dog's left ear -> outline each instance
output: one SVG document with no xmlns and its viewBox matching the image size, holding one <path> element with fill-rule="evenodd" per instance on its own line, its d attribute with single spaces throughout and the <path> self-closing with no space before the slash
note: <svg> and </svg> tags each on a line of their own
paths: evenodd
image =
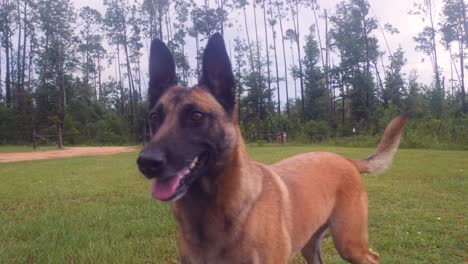
<svg viewBox="0 0 468 264">
<path fill-rule="evenodd" d="M 204 52 L 202 64 L 202 74 L 199 85 L 206 86 L 228 113 L 232 114 L 235 104 L 235 81 L 231 65 L 222 36 L 218 33 L 215 33 L 209 40 Z"/>
</svg>

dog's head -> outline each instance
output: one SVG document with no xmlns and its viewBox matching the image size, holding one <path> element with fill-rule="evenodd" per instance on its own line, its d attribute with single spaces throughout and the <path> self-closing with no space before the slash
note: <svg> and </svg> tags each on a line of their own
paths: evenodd
<svg viewBox="0 0 468 264">
<path fill-rule="evenodd" d="M 212 180 L 219 172 L 229 159 L 233 152 L 237 141 L 237 133 L 235 115 L 235 82 L 225 45 L 221 35 L 217 34 L 211 37 L 204 52 L 202 64 L 202 75 L 198 85 L 190 88 L 179 86 L 177 82 L 176 71 L 173 56 L 165 44 L 159 40 L 154 40 L 151 46 L 149 72 L 150 76 L 149 87 L 149 120 L 151 135 L 151 140 L 142 150 L 137 161 L 139 169 L 147 178 L 154 179 L 152 190 L 153 198 L 166 201 L 175 200 L 182 197 L 196 185 Z"/>
</svg>

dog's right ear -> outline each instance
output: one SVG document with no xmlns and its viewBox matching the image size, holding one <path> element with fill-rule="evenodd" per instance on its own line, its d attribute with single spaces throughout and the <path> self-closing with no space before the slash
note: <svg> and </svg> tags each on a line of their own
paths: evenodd
<svg viewBox="0 0 468 264">
<path fill-rule="evenodd" d="M 148 92 L 150 108 L 152 108 L 158 100 L 161 95 L 171 86 L 177 83 L 176 70 L 174 59 L 172 54 L 166 45 L 159 39 L 156 39 L 152 41 L 150 53 L 149 70 L 149 85 Z"/>
</svg>

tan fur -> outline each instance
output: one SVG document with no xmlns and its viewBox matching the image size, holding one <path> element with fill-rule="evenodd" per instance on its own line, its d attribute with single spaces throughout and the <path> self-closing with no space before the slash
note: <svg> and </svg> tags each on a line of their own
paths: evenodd
<svg viewBox="0 0 468 264">
<path fill-rule="evenodd" d="M 376 172 L 387 166 L 397 148 L 406 117 L 400 116 L 393 120 L 385 131 L 383 139 L 377 150 L 367 161 L 352 161 L 335 154 L 322 152 L 301 154 L 284 160 L 270 166 L 253 161 L 248 154 L 239 128 L 212 100 L 202 88 L 196 88 L 191 96 L 222 117 L 219 125 L 223 126 L 234 143 L 224 171 L 213 185 L 214 190 L 205 190 L 214 194 L 214 198 L 209 200 L 198 200 L 182 199 L 171 204 L 179 226 L 179 248 L 182 264 L 221 263 L 261 263 L 272 264 L 285 263 L 301 250 L 308 263 L 322 263 L 319 252 L 321 241 L 327 229 L 331 230 L 336 247 L 343 258 L 353 263 L 379 263 L 379 255 L 368 248 L 367 223 L 367 195 L 361 180 L 360 172 Z"/>
</svg>

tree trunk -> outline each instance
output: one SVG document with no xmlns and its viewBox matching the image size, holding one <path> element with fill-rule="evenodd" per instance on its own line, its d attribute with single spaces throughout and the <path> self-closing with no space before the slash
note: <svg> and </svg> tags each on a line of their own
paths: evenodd
<svg viewBox="0 0 468 264">
<path fill-rule="evenodd" d="M 97 67 L 98 73 L 98 86 L 99 96 L 99 100 L 102 100 L 103 93 L 102 88 L 101 68 L 101 51 L 99 48 L 98 51 L 97 57 L 98 63 L 98 69 Z"/>
<path fill-rule="evenodd" d="M 166 12 L 165 16 L 165 20 L 164 18 L 166 26 L 167 37 L 167 41 L 168 43 L 171 42 L 171 34 L 169 26 L 169 22 L 168 15 Z"/>
<path fill-rule="evenodd" d="M 186 68 L 184 67 L 182 67 L 182 73 L 184 84 L 184 85 L 188 86 L 188 82 L 187 77 Z M 182 44 L 182 57 L 185 58 L 185 44 Z"/>
<path fill-rule="evenodd" d="M 121 114 L 123 115 L 125 114 L 124 99 L 124 91 L 122 81 L 121 69 L 120 64 L 121 66 L 120 59 L 120 46 L 121 45 L 117 44 L 117 55 L 118 69 L 119 81 L 119 85 L 121 101 Z"/>
<path fill-rule="evenodd" d="M 329 71 L 330 67 L 329 65 L 330 61 L 329 48 L 330 46 L 328 32 L 328 14 L 326 9 L 324 10 L 325 26 L 325 65 L 324 72 L 326 85 L 328 92 L 329 90 L 330 96 L 331 114 L 332 120 L 334 120 L 336 115 L 335 110 L 335 99 L 334 90 L 331 86 L 330 81 Z"/>
<path fill-rule="evenodd" d="M 198 32 L 195 33 L 196 43 L 196 57 L 197 77 L 197 83 L 200 79 L 200 62 L 199 45 L 199 39 Z"/>
<path fill-rule="evenodd" d="M 304 110 L 305 112 L 304 93 L 304 85 L 302 67 L 301 53 L 300 44 L 299 20 L 299 1 L 296 1 L 296 4 L 295 9 L 296 7 L 295 16 L 293 11 L 294 7 L 291 1 L 291 5 L 293 20 L 294 27 L 296 34 L 296 41 L 298 53 L 299 74 L 300 79 L 301 97 L 301 117 L 303 120 L 305 116 Z"/>
<path fill-rule="evenodd" d="M 134 88 L 133 77 L 131 69 L 131 63 L 129 58 L 127 41 L 126 38 L 126 33 L 125 35 L 124 46 L 124 50 L 126 58 L 127 72 L 127 76 L 129 87 L 129 103 L 130 109 L 129 107 L 130 113 L 131 123 L 133 123 L 133 119 L 135 110 L 134 99 L 133 100 L 134 92 Z"/>
<path fill-rule="evenodd" d="M 250 41 L 250 37 L 248 27 L 247 21 L 246 10 L 245 6 L 243 6 L 244 21 L 246 32 L 246 33 L 248 44 L 250 58 L 249 59 L 251 67 L 251 72 L 254 73 L 255 73 L 255 68 L 253 55 L 252 46 Z M 257 78 L 255 75 L 254 84 L 254 90 L 257 91 L 258 89 Z M 258 117 L 260 113 L 259 108 L 260 106 L 257 101 L 257 115 Z M 258 129 L 258 125 L 257 128 L 257 133 L 259 132 Z"/>
<path fill-rule="evenodd" d="M 242 86 L 240 85 L 237 86 L 238 93 L 238 97 L 237 101 L 238 107 L 238 121 L 240 125 L 241 117 L 241 102 Z M 237 81 L 240 82 L 241 78 L 241 66 L 239 62 L 237 62 L 238 69 L 237 76 Z"/>
<path fill-rule="evenodd" d="M 90 84 L 89 83 L 89 66 L 90 62 L 89 57 L 89 36 L 87 36 L 86 39 L 86 43 L 85 60 L 85 80 L 84 80 L 86 85 Z"/>
<path fill-rule="evenodd" d="M 369 45 L 367 29 L 367 24 L 366 17 L 362 14 L 363 29 L 363 33 L 365 44 L 365 48 L 366 68 L 366 78 L 370 79 L 370 64 Z M 369 119 L 369 115 L 368 111 L 370 107 L 370 101 L 371 93 L 370 89 L 371 89 L 370 85 L 367 84 L 365 88 L 366 88 L 366 106 L 367 110 L 365 114 L 366 121 L 367 123 Z"/>
<path fill-rule="evenodd" d="M 59 121 L 58 120 L 56 124 L 57 130 L 57 145 L 59 149 L 62 149 L 63 147 L 62 130 L 62 123 Z"/>
<path fill-rule="evenodd" d="M 3 99 L 3 95 L 2 82 L 3 77 L 2 79 L 2 52 L 1 48 L 2 46 L 0 42 L 0 103 Z"/>
<path fill-rule="evenodd" d="M 17 64 L 16 62 L 17 68 L 16 93 L 16 100 L 18 109 L 20 112 L 24 110 L 24 94 L 21 89 L 21 69 L 20 65 L 21 59 L 21 48 L 22 26 L 21 16 L 20 5 L 20 0 L 17 0 L 18 28 L 18 33 L 17 54 Z"/>
<path fill-rule="evenodd" d="M 346 96 L 344 84 L 343 77 L 343 75 L 338 74 L 338 78 L 340 82 L 341 80 L 341 86 L 342 104 L 342 125 L 344 128 L 345 122 L 345 100 Z"/>
<path fill-rule="evenodd" d="M 374 60 L 373 62 L 375 69 L 376 73 L 382 93 L 382 98 L 384 102 L 384 108 L 388 108 L 388 99 L 386 95 L 385 96 L 385 91 L 383 83 L 379 72 L 377 63 Z"/>
<path fill-rule="evenodd" d="M 462 36 L 462 42 L 464 38 L 465 46 L 468 46 L 468 22 L 466 18 L 466 14 L 465 10 L 466 10 L 465 2 L 464 0 L 460 0 L 462 12 L 461 11 L 462 17 L 462 19 L 464 31 L 464 36 Z"/>
<path fill-rule="evenodd" d="M 316 8 L 314 7 L 312 7 L 313 12 L 315 21 L 316 29 L 317 36 L 319 45 L 321 58 L 322 66 L 323 70 L 325 67 L 325 59 L 324 57 L 322 44 L 320 32 L 320 28 L 318 22 L 318 20 L 316 12 Z"/>
<path fill-rule="evenodd" d="M 437 89 L 441 89 L 441 84 L 439 72 L 438 61 L 437 50 L 435 36 L 436 28 L 435 30 L 434 24 L 432 10 L 432 0 L 429 0 L 428 3 L 430 19 L 432 31 L 431 37 L 433 46 L 434 60 L 434 64 L 435 70 L 434 68 L 435 73 L 436 83 Z"/>
<path fill-rule="evenodd" d="M 6 94 L 5 93 L 6 99 L 6 105 L 7 107 L 11 107 L 11 86 L 10 73 L 11 75 L 10 68 L 10 27 L 9 14 L 6 14 L 5 20 L 3 21 L 4 23 L 5 29 L 4 36 L 3 36 L 5 41 L 4 46 L 5 46 L 6 72 L 5 82 Z M 5 4 L 5 6 L 9 6 L 9 1 L 7 0 Z"/>
<path fill-rule="evenodd" d="M 276 73 L 277 93 L 277 97 L 278 101 L 277 106 L 277 114 L 280 115 L 281 113 L 281 99 L 280 95 L 279 78 L 278 61 L 277 57 L 276 38 L 276 32 L 273 24 L 271 25 L 272 29 L 273 37 L 274 51 L 275 63 Z M 271 4 L 271 0 L 270 3 L 270 12 L 271 20 L 273 20 L 273 12 Z"/>
<path fill-rule="evenodd" d="M 282 44 L 283 56 L 284 63 L 285 79 L 286 97 L 286 101 L 287 115 L 289 119 L 290 117 L 289 96 L 288 79 L 288 75 L 287 70 L 288 70 L 286 57 L 284 35 L 282 20 L 282 17 L 279 6 L 278 4 L 277 8 L 280 25 L 281 35 Z"/>
<path fill-rule="evenodd" d="M 62 129 L 64 127 L 62 127 L 66 112 L 66 93 L 65 95 L 64 65 L 60 65 L 59 67 L 58 78 L 56 85 L 59 89 L 58 94 L 58 119 L 57 126 L 58 134 L 57 136 L 58 148 L 63 148 Z M 63 48 L 60 49 L 63 51 Z"/>
<path fill-rule="evenodd" d="M 156 11 L 152 8 L 154 7 L 150 7 L 149 14 L 149 18 L 150 34 L 150 40 L 151 42 L 154 38 L 155 40 L 154 25 L 154 11 Z"/>
<path fill-rule="evenodd" d="M 21 87 L 24 94 L 25 91 L 25 77 L 26 59 L 26 55 L 27 35 L 27 0 L 24 0 L 24 11 L 23 9 L 24 15 L 24 30 L 23 51 L 22 63 L 21 74 Z"/>
<path fill-rule="evenodd" d="M 46 81 L 46 72 L 48 61 L 49 42 L 49 34 L 50 33 L 46 32 L 46 41 L 45 52 L 45 56 L 44 65 L 42 71 L 42 85 L 45 85 Z"/>
<path fill-rule="evenodd" d="M 31 76 L 33 63 L 33 53 L 34 55 L 33 48 L 33 40 L 35 37 L 35 33 L 33 29 L 32 28 L 31 35 L 31 39 L 29 45 L 30 46 L 29 49 L 28 68 L 28 92 L 31 93 L 32 93 L 32 88 L 31 84 L 32 84 L 31 80 Z"/>
<path fill-rule="evenodd" d="M 253 61 L 253 54 L 251 45 L 250 38 L 247 21 L 246 10 L 245 6 L 243 7 L 244 21 L 245 27 L 248 44 L 250 58 L 249 59 L 251 67 L 252 72 L 254 72 L 255 69 Z"/>
<path fill-rule="evenodd" d="M 224 1 L 226 0 L 220 0 L 219 7 L 223 14 L 221 23 L 221 34 L 224 38 L 224 22 L 225 24 L 224 15 L 224 3 L 225 5 Z"/>
<path fill-rule="evenodd" d="M 461 94 L 462 106 L 462 110 L 465 114 L 468 113 L 468 106 L 466 102 L 465 76 L 464 61 L 465 54 L 464 51 L 464 46 L 468 45 L 468 36 L 467 27 L 468 27 L 466 19 L 466 9 L 465 5 L 464 0 L 460 0 L 461 12 L 460 11 L 459 23 L 461 24 L 459 27 L 459 43 L 460 65 L 460 84 Z"/>
<path fill-rule="evenodd" d="M 141 82 L 141 70 L 140 59 L 138 56 L 138 61 L 137 65 L 138 69 L 138 81 L 139 97 L 139 102 L 142 103 L 142 99 Z"/>
<path fill-rule="evenodd" d="M 295 65 L 295 59 L 294 52 L 293 43 L 291 40 L 290 45 L 291 54 L 292 58 L 293 68 L 294 70 L 296 66 Z M 296 79 L 297 80 L 295 76 L 293 74 L 292 78 L 293 76 L 294 85 L 294 89 L 295 103 L 297 103 L 297 83 Z"/>
<path fill-rule="evenodd" d="M 466 96 L 464 72 L 464 54 L 463 41 L 461 40 L 459 41 L 460 57 L 460 65 L 461 79 L 460 83 L 461 93 L 462 105 L 462 109 L 465 114 L 468 113 L 468 106 L 466 102 Z"/>
<path fill-rule="evenodd" d="M 261 71 L 260 52 L 260 48 L 259 44 L 260 44 L 258 37 L 257 15 L 256 12 L 256 1 L 254 0 L 253 3 L 254 15 L 255 33 L 256 39 L 257 59 L 257 73 L 255 76 L 256 82 L 258 87 L 261 89 L 260 84 L 260 78 L 262 70 Z M 261 120 L 263 120 L 263 89 L 259 91 L 259 115 Z"/>
<path fill-rule="evenodd" d="M 162 15 L 163 17 L 161 4 L 159 1 L 158 6 L 158 16 L 159 32 L 159 39 L 162 40 L 163 40 L 162 25 Z"/>
<path fill-rule="evenodd" d="M 267 25 L 266 2 L 267 1 L 263 0 L 263 10 L 264 22 L 265 40 L 266 44 L 265 45 L 266 50 L 267 68 L 267 72 L 268 92 L 268 99 L 269 107 L 270 107 L 272 102 L 271 97 L 271 81 L 270 62 L 269 51 L 268 34 Z"/>
<path fill-rule="evenodd" d="M 9 39 L 7 35 L 6 40 L 7 42 L 5 46 L 6 64 L 6 76 L 5 80 L 6 94 L 6 103 L 7 107 L 11 107 L 11 93 L 10 68 L 10 52 Z"/>
<path fill-rule="evenodd" d="M 36 129 L 33 127 L 32 139 L 33 143 L 33 150 L 36 150 L 37 146 L 37 138 Z"/>
<path fill-rule="evenodd" d="M 367 30 L 367 23 L 366 18 L 365 16 L 361 14 L 362 15 L 363 29 L 363 33 L 365 44 L 365 48 L 366 66 L 366 74 L 368 78 L 370 75 L 370 63 L 369 46 Z"/>
</svg>

